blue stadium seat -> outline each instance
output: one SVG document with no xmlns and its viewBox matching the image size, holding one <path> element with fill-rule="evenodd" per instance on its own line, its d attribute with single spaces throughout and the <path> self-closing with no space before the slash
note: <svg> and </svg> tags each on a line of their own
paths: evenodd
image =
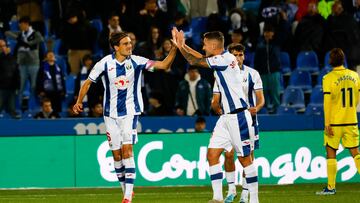
<svg viewBox="0 0 360 203">
<path fill-rule="evenodd" d="M 293 71 L 290 76 L 289 86 L 292 87 L 298 87 L 302 89 L 305 93 L 311 93 L 312 87 L 312 82 L 311 75 L 309 72 L 295 69 L 297 70 L 295 70 Z"/>
<path fill-rule="evenodd" d="M 280 115 L 293 115 L 297 113 L 295 112 L 297 112 L 295 108 L 293 107 L 279 106 L 277 109 L 277 114 Z"/>
<path fill-rule="evenodd" d="M 54 11 L 53 4 L 53 0 L 43 0 L 42 3 L 42 9 L 43 15 L 46 20 L 51 18 L 53 15 L 53 9 Z"/>
<path fill-rule="evenodd" d="M 92 19 L 90 22 L 91 26 L 95 28 L 97 30 L 97 34 L 99 35 L 103 29 L 103 25 L 101 19 Z"/>
<path fill-rule="evenodd" d="M 61 39 L 56 39 L 55 41 L 54 39 L 53 46 L 53 51 L 55 55 L 60 55 L 60 51 L 62 44 L 62 43 Z"/>
<path fill-rule="evenodd" d="M 254 66 L 254 52 L 245 51 L 245 56 L 243 57 L 245 57 L 244 61 L 244 65 L 246 65 L 253 68 Z"/>
<path fill-rule="evenodd" d="M 75 83 L 76 76 L 74 76 L 70 74 L 66 77 L 65 83 L 66 89 L 66 94 L 73 95 L 74 95 Z"/>
<path fill-rule="evenodd" d="M 304 93 L 301 88 L 291 87 L 288 86 L 285 90 L 283 95 L 282 98 L 282 102 L 281 106 L 289 107 L 293 107 L 299 110 L 301 109 L 305 109 Z"/>
<path fill-rule="evenodd" d="M 330 51 L 329 51 L 325 54 L 324 61 L 324 68 L 332 68 L 330 64 L 329 65 Z M 348 67 L 347 63 L 346 56 L 345 57 L 344 66 L 347 67 Z"/>
<path fill-rule="evenodd" d="M 256 113 L 258 114 L 268 114 L 267 108 L 264 107 L 260 109 L 261 110 Z"/>
<path fill-rule="evenodd" d="M 192 38 L 194 45 L 198 48 L 200 48 L 201 43 L 202 39 L 202 34 L 205 33 L 206 29 L 207 19 L 207 17 L 194 17 L 196 18 L 192 18 L 190 24 L 190 28 L 192 31 Z"/>
<path fill-rule="evenodd" d="M 319 70 L 319 64 L 317 54 L 313 51 L 301 51 L 297 56 L 296 65 L 298 70 L 309 71 L 310 73 L 317 74 Z"/>
<path fill-rule="evenodd" d="M 306 107 L 305 114 L 306 115 L 323 115 L 323 106 L 318 106 L 316 105 L 310 104 Z"/>
<path fill-rule="evenodd" d="M 290 75 L 291 73 L 292 68 L 291 70 L 291 68 L 290 57 L 288 53 L 286 52 L 281 52 L 280 55 L 281 71 L 283 74 L 284 75 Z"/>
<path fill-rule="evenodd" d="M 10 19 L 9 24 L 10 31 L 19 31 L 19 24 L 18 20 L 11 20 Z"/>
<path fill-rule="evenodd" d="M 322 85 L 322 79 L 324 75 L 325 75 L 332 70 L 330 67 L 324 67 L 324 68 L 320 70 L 319 75 L 317 77 L 317 81 L 316 85 Z"/>
<path fill-rule="evenodd" d="M 7 44 L 9 47 L 11 51 L 11 54 L 14 55 L 17 42 L 16 40 L 12 39 L 7 39 Z"/>
<path fill-rule="evenodd" d="M 315 86 L 312 91 L 310 98 L 310 103 L 308 104 L 311 104 L 315 106 L 322 106 L 323 104 L 323 91 L 321 86 Z"/>
<path fill-rule="evenodd" d="M 56 56 L 56 62 L 60 67 L 65 77 L 66 76 L 68 75 L 68 71 L 67 60 L 65 56 Z"/>
</svg>

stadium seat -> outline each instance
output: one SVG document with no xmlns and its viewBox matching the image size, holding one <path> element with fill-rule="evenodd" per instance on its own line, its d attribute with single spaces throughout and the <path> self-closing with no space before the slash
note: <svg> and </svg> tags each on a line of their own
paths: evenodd
<svg viewBox="0 0 360 203">
<path fill-rule="evenodd" d="M 317 77 L 317 83 L 315 84 L 319 85 L 322 85 L 322 79 L 324 75 L 325 75 L 332 70 L 330 67 L 324 67 L 319 73 L 319 75 Z"/>
<path fill-rule="evenodd" d="M 66 76 L 68 75 L 68 71 L 67 60 L 65 56 L 56 56 L 56 62 L 60 67 L 65 77 Z"/>
<path fill-rule="evenodd" d="M 329 51 L 325 54 L 324 61 L 324 68 L 332 68 L 330 64 L 329 65 L 330 51 Z M 344 66 L 347 67 L 348 67 L 347 63 L 346 56 L 345 57 Z"/>
<path fill-rule="evenodd" d="M 322 105 L 320 106 L 315 105 L 311 104 L 310 104 L 306 107 L 305 114 L 306 115 L 323 115 L 323 107 Z"/>
<path fill-rule="evenodd" d="M 317 54 L 313 51 L 301 51 L 297 56 L 296 65 L 298 70 L 308 71 L 313 74 L 317 74 L 319 70 L 319 64 Z"/>
<path fill-rule="evenodd" d="M 277 109 L 277 114 L 280 115 L 292 115 L 296 114 L 296 109 L 293 107 L 279 106 Z"/>
<path fill-rule="evenodd" d="M 43 15 L 46 20 L 48 19 L 52 19 L 51 18 L 53 15 L 54 8 L 53 7 L 53 1 L 51 0 L 43 0 L 42 3 L 42 9 Z"/>
<path fill-rule="evenodd" d="M 281 106 L 288 107 L 293 107 L 299 110 L 305 109 L 304 93 L 301 88 L 294 87 L 290 87 L 288 86 L 285 90 L 283 95 L 282 98 L 282 102 Z"/>
<path fill-rule="evenodd" d="M 13 39 L 7 39 L 7 45 L 9 46 L 12 56 L 15 52 L 15 48 L 16 48 L 17 41 Z"/>
<path fill-rule="evenodd" d="M 281 69 L 281 73 L 282 71 L 283 75 L 290 75 L 291 73 L 291 68 L 290 57 L 288 53 L 286 52 L 281 52 L 280 57 Z"/>
<path fill-rule="evenodd" d="M 248 66 L 253 68 L 254 66 L 254 52 L 250 52 L 246 51 L 245 54 L 244 65 Z"/>
<path fill-rule="evenodd" d="M 70 74 L 66 77 L 65 83 L 66 87 L 66 94 L 70 94 L 74 95 L 75 83 L 76 76 L 74 76 Z"/>
<path fill-rule="evenodd" d="M 103 29 L 103 25 L 101 19 L 92 19 L 90 22 L 91 26 L 95 28 L 97 30 L 97 34 L 99 35 Z"/>
<path fill-rule="evenodd" d="M 323 91 L 321 86 L 315 86 L 312 91 L 310 98 L 310 103 L 308 104 L 311 104 L 315 106 L 322 106 L 323 104 Z"/>
<path fill-rule="evenodd" d="M 9 24 L 10 31 L 19 31 L 19 24 L 18 20 L 11 20 L 10 19 Z"/>
<path fill-rule="evenodd" d="M 290 76 L 289 86 L 292 87 L 298 87 L 302 89 L 305 93 L 311 93 L 312 89 L 312 82 L 311 75 L 309 72 L 295 69 L 297 70 L 295 70 L 293 71 Z"/>
<path fill-rule="evenodd" d="M 192 38 L 194 45 L 198 48 L 200 48 L 202 38 L 202 34 L 206 31 L 207 17 L 194 17 L 196 18 L 192 18 L 190 24 L 190 28 L 192 31 Z"/>
<path fill-rule="evenodd" d="M 62 44 L 62 43 L 61 39 L 57 39 L 52 43 L 54 43 L 53 46 L 53 51 L 55 55 L 60 55 L 60 51 Z"/>
<path fill-rule="evenodd" d="M 268 114 L 268 112 L 266 107 L 264 107 L 260 109 L 261 110 L 256 113 L 258 114 Z"/>
</svg>

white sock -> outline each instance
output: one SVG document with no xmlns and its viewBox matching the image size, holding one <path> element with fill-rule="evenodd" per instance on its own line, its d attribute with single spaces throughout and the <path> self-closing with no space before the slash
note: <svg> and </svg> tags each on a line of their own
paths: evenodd
<svg viewBox="0 0 360 203">
<path fill-rule="evenodd" d="M 228 195 L 231 194 L 236 194 L 235 178 L 235 171 L 230 171 L 232 172 L 225 172 L 225 174 L 228 186 Z"/>
<path fill-rule="evenodd" d="M 222 187 L 222 181 L 223 177 L 222 168 L 220 164 L 220 163 L 209 167 L 209 169 L 211 181 L 213 192 L 213 199 L 216 200 L 222 201 L 223 200 Z"/>
<path fill-rule="evenodd" d="M 123 193 L 124 195 L 125 193 L 125 167 L 122 162 L 123 161 L 114 161 L 114 165 L 115 171 L 121 186 Z"/>
<path fill-rule="evenodd" d="M 248 188 L 248 190 L 250 194 L 250 203 L 257 203 L 259 202 L 258 197 L 258 182 L 257 169 L 256 169 L 254 164 L 252 164 L 244 168 L 245 175 Z"/>
<path fill-rule="evenodd" d="M 243 177 L 242 180 L 242 188 L 241 199 L 245 200 L 249 200 L 248 199 L 249 194 L 248 187 L 246 180 L 246 177 Z"/>
<path fill-rule="evenodd" d="M 134 157 L 129 157 L 131 158 L 123 159 L 123 162 L 125 166 L 125 193 L 124 198 L 130 200 L 131 202 L 132 198 L 132 195 L 133 191 L 134 181 L 136 177 L 135 170 L 135 166 Z"/>
</svg>

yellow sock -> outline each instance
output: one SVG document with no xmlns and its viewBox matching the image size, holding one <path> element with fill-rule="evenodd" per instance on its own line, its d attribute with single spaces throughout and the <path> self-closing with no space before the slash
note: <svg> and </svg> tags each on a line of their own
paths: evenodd
<svg viewBox="0 0 360 203">
<path fill-rule="evenodd" d="M 359 174 L 360 174 L 360 154 L 358 154 L 354 157 L 354 161 Z"/>
<path fill-rule="evenodd" d="M 327 159 L 327 167 L 328 183 L 328 188 L 331 189 L 335 189 L 336 180 L 337 168 L 337 160 L 335 159 Z"/>
</svg>

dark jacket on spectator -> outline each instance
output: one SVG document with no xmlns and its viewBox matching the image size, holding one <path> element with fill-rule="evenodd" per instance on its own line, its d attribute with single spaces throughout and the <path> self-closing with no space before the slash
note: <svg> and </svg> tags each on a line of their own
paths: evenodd
<svg viewBox="0 0 360 203">
<path fill-rule="evenodd" d="M 4 53 L 0 54 L 0 82 L 0 89 L 13 90 L 19 89 L 20 83 L 20 79 L 18 66 L 16 62 L 16 57 L 15 57 L 10 54 L 5 55 Z"/>
</svg>

